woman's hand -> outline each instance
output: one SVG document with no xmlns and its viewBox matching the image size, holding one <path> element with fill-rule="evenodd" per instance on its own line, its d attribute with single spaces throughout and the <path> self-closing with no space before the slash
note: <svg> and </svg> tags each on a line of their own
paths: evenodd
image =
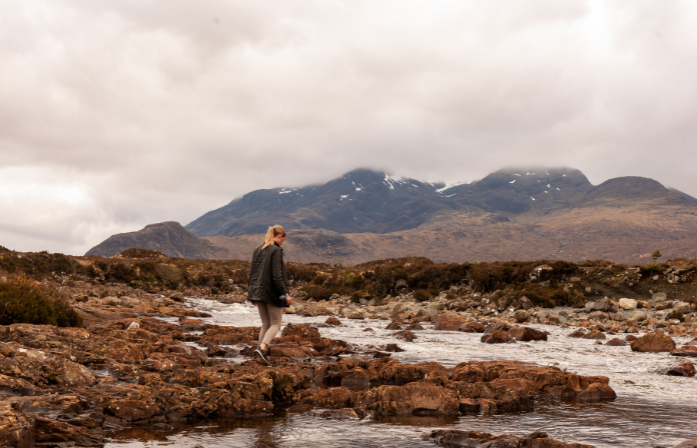
<svg viewBox="0 0 697 448">
<path fill-rule="evenodd" d="M 286 300 L 288 305 L 290 306 L 292 303 L 292 299 L 293 301 L 292 297 L 288 296 L 286 296 Z"/>
<path fill-rule="evenodd" d="M 249 301 L 255 306 L 257 306 L 257 302 L 255 301 Z"/>
</svg>

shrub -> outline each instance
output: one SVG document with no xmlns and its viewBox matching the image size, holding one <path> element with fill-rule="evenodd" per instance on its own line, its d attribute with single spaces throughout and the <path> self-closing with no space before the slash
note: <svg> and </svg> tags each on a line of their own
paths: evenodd
<svg viewBox="0 0 697 448">
<path fill-rule="evenodd" d="M 14 275 L 0 283 L 0 325 L 10 325 L 16 323 L 25 323 L 41 325 L 52 325 L 62 327 L 69 327 L 82 326 L 83 319 L 62 297 L 58 296 L 54 290 L 30 280 L 24 274 Z"/>
<path fill-rule="evenodd" d="M 652 273 L 659 273 L 665 270 L 667 268 L 664 266 L 655 264 L 651 264 L 640 268 L 643 272 L 651 274 Z"/>
<path fill-rule="evenodd" d="M 432 297 L 432 296 L 428 291 L 422 290 L 417 290 L 413 292 L 413 294 L 414 298 L 419 302 L 424 302 L 429 301 Z"/>
</svg>

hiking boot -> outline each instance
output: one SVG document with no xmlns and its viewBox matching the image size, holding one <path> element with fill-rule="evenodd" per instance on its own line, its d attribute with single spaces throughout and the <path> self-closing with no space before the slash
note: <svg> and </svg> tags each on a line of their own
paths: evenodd
<svg viewBox="0 0 697 448">
<path fill-rule="evenodd" d="M 267 357 L 268 355 L 268 351 L 263 349 L 260 348 L 262 347 L 258 347 L 254 352 L 260 363 L 267 366 L 270 366 L 270 363 Z"/>
</svg>

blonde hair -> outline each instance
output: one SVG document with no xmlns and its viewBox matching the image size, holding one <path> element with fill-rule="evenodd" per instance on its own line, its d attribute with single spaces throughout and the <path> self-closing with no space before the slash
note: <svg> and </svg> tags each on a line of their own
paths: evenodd
<svg viewBox="0 0 697 448">
<path fill-rule="evenodd" d="M 286 232 L 284 228 L 280 225 L 276 225 L 269 228 L 266 234 L 265 241 L 262 249 L 264 249 L 270 245 L 274 244 L 274 239 L 279 235 L 286 236 Z"/>
</svg>

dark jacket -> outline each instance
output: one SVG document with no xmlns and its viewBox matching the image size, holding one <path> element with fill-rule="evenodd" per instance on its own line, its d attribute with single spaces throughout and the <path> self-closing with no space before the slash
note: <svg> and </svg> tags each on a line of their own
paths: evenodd
<svg viewBox="0 0 697 448">
<path fill-rule="evenodd" d="M 283 249 L 275 243 L 262 249 L 263 244 L 259 246 L 254 250 L 252 262 L 249 275 L 248 292 L 248 300 L 253 301 L 262 301 L 278 307 L 287 307 L 285 299 L 280 298 L 289 294 L 289 284 L 288 277 L 283 260 Z"/>
</svg>

